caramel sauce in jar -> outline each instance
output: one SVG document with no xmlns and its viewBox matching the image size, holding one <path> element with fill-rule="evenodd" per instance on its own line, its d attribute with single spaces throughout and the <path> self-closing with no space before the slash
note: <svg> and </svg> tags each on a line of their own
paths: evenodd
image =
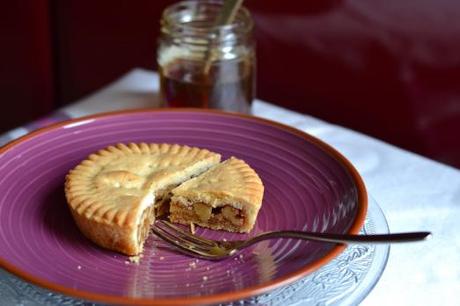
<svg viewBox="0 0 460 306">
<path fill-rule="evenodd" d="M 172 6 L 164 11 L 162 19 L 162 31 L 157 58 L 160 77 L 160 93 L 163 104 L 169 107 L 185 107 L 210 108 L 243 113 L 251 113 L 251 105 L 255 95 L 255 54 L 252 36 L 252 20 L 247 10 L 243 8 L 237 15 L 234 24 L 218 27 L 214 26 L 213 22 L 219 12 L 221 4 L 214 1 L 181 2 Z"/>
</svg>

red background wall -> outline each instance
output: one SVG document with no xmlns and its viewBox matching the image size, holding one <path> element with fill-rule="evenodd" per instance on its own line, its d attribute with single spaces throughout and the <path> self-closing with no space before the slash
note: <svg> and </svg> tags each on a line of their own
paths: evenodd
<svg viewBox="0 0 460 306">
<path fill-rule="evenodd" d="M 0 132 L 18 125 L 52 110 L 54 98 L 53 70 L 51 50 L 52 49 L 49 22 L 49 4 L 47 0 L 37 0 L 35 1 L 11 1 L 2 4 L 0 12 L 0 99 Z"/>
<path fill-rule="evenodd" d="M 355 129 L 432 158 L 460 167 L 460 39 L 460 4 L 453 0 L 386 1 L 330 0 L 288 1 L 264 0 L 246 0 L 246 5 L 250 8 L 256 23 L 256 37 L 258 45 L 258 97 L 342 125 Z M 3 46 L 0 51 L 3 63 L 0 69 L 0 94 L 3 99 L 0 126 L 3 131 L 45 114 L 53 109 L 80 98 L 108 83 L 135 67 L 156 68 L 155 54 L 160 15 L 163 8 L 174 1 L 138 1 L 40 0 L 35 1 L 9 1 L 1 14 L 0 38 Z"/>
</svg>

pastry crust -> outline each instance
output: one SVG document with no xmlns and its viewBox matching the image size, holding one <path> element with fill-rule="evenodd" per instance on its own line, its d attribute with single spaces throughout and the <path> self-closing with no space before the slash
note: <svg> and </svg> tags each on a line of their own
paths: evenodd
<svg viewBox="0 0 460 306">
<path fill-rule="evenodd" d="M 220 155 L 204 149 L 173 144 L 148 144 L 144 143 L 136 144 L 131 143 L 107 147 L 91 155 L 72 170 L 66 175 L 65 192 L 68 204 L 77 225 L 83 234 L 100 246 L 129 255 L 136 255 L 142 252 L 142 248 L 150 225 L 154 220 L 153 206 L 157 192 L 171 189 L 194 176 L 199 175 L 214 165 L 220 163 Z"/>
<path fill-rule="evenodd" d="M 253 228 L 257 215 L 262 203 L 264 188 L 261 180 L 255 171 L 247 164 L 242 160 L 232 157 L 224 162 L 215 166 L 203 174 L 184 183 L 178 187 L 172 190 L 173 195 L 171 199 L 170 219 L 173 222 L 188 224 L 192 222 L 201 226 L 231 231 L 244 232 L 248 232 Z"/>
</svg>

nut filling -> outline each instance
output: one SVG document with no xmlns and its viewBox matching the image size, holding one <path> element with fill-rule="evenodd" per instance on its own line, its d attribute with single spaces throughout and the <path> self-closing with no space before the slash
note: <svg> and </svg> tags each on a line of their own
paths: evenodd
<svg viewBox="0 0 460 306">
<path fill-rule="evenodd" d="M 154 205 L 154 213 L 157 218 L 160 218 L 165 216 L 168 215 L 170 207 L 171 194 L 170 193 L 168 194 L 163 196 L 157 199 Z"/>
<path fill-rule="evenodd" d="M 233 207 L 226 205 L 219 207 L 213 208 L 206 204 L 198 202 L 192 205 L 194 211 L 198 219 L 202 222 L 208 222 L 212 219 L 224 219 L 229 221 L 236 226 L 241 226 L 244 221 L 242 211 Z"/>
<path fill-rule="evenodd" d="M 170 218 L 172 222 L 176 222 L 184 224 L 194 223 L 198 225 L 215 229 L 224 229 L 239 232 L 241 227 L 245 224 L 245 218 L 244 211 L 235 208 L 229 205 L 225 205 L 213 208 L 213 207 L 207 204 L 200 202 L 193 203 L 192 205 L 186 205 L 176 202 L 171 202 L 170 209 Z"/>
<path fill-rule="evenodd" d="M 154 204 L 155 217 L 159 218 L 164 217 L 168 215 L 169 213 L 170 207 L 170 203 L 172 195 L 171 190 L 178 186 L 180 184 L 173 184 L 157 191 L 156 194 L 156 200 Z"/>
</svg>

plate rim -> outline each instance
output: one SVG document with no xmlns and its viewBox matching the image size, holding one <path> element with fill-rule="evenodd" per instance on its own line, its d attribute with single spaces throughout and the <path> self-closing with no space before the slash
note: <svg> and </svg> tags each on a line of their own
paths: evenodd
<svg viewBox="0 0 460 306">
<path fill-rule="evenodd" d="M 295 271 L 281 277 L 253 286 L 245 288 L 241 290 L 200 296 L 165 298 L 141 298 L 97 293 L 76 289 L 55 283 L 27 272 L 10 263 L 6 259 L 0 258 L 0 267 L 24 280 L 53 291 L 91 301 L 120 304 L 161 305 L 187 305 L 220 303 L 238 300 L 262 294 L 279 287 L 287 285 L 313 272 L 329 262 L 343 252 L 345 245 L 336 245 L 325 256 Z M 364 223 L 368 207 L 368 196 L 364 181 L 356 168 L 345 156 L 332 146 L 312 135 L 288 125 L 256 116 L 210 109 L 184 108 L 143 108 L 139 109 L 130 109 L 118 111 L 104 112 L 66 120 L 37 129 L 0 147 L 0 155 L 28 140 L 51 131 L 59 129 L 71 124 L 83 124 L 90 120 L 107 119 L 139 114 L 180 112 L 184 113 L 191 112 L 241 118 L 280 129 L 300 137 L 313 144 L 331 156 L 344 167 L 356 184 L 358 195 L 358 207 L 356 216 L 348 232 L 350 234 L 358 234 Z"/>
</svg>

